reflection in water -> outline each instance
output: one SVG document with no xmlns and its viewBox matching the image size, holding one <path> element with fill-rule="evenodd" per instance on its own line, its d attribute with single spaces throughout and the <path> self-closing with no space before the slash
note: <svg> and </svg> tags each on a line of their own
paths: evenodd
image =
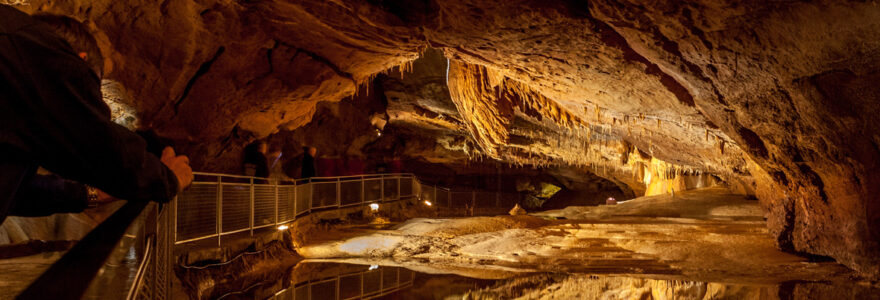
<svg viewBox="0 0 880 300">
<path fill-rule="evenodd" d="M 225 294 L 219 299 L 345 299 L 369 299 L 382 298 L 394 293 L 411 287 L 415 273 L 408 269 L 400 267 L 383 267 L 376 265 L 367 265 L 332 263 L 315 263 L 301 262 L 292 268 L 278 282 L 257 284 L 243 291 L 238 291 Z"/>
<path fill-rule="evenodd" d="M 365 299 L 379 298 L 412 286 L 414 273 L 406 268 L 351 265 L 331 265 L 311 264 L 305 263 L 300 269 L 308 269 L 311 273 L 301 278 L 297 278 L 297 283 L 275 293 L 271 298 L 276 299 Z M 318 277 L 330 276 L 323 278 Z"/>
<path fill-rule="evenodd" d="M 645 275 L 598 275 L 567 273 L 532 273 L 510 272 L 505 277 L 494 271 L 484 278 L 474 271 L 464 272 L 430 268 L 422 264 L 413 265 L 415 271 L 399 266 L 330 262 L 315 262 L 303 261 L 292 268 L 276 282 L 257 284 L 245 290 L 225 294 L 221 299 L 422 299 L 535 299 L 539 298 L 562 299 L 830 299 L 880 299 L 880 289 L 851 282 L 808 282 L 804 281 L 760 284 L 756 283 L 734 283 L 708 282 L 673 279 L 653 279 L 639 276 Z M 473 266 L 477 271 L 480 266 Z"/>
</svg>

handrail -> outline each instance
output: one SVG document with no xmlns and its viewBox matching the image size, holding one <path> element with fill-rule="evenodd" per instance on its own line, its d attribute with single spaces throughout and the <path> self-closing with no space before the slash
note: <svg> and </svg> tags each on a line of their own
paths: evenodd
<svg viewBox="0 0 880 300">
<path fill-rule="evenodd" d="M 80 299 L 112 253 L 123 236 L 138 216 L 142 214 L 149 203 L 129 201 L 103 222 L 90 232 L 21 293 L 15 299 Z"/>
<path fill-rule="evenodd" d="M 292 178 L 288 179 L 283 179 L 282 181 L 290 182 L 293 181 L 305 181 L 315 179 L 340 179 L 355 178 L 376 177 L 383 176 L 388 177 L 411 176 L 415 175 L 412 173 L 381 173 L 377 174 L 364 174 L 356 175 L 334 176 L 330 176 L 320 177 L 316 176 L 307 178 L 302 178 L 296 179 Z M 196 176 L 218 176 L 234 178 L 247 179 L 272 180 L 272 178 L 266 177 L 260 177 L 243 175 L 225 174 L 221 173 L 201 172 L 192 172 Z"/>
</svg>

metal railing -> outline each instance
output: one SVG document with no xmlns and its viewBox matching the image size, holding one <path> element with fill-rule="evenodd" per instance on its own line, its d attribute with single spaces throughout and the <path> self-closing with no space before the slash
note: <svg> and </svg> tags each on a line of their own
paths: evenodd
<svg viewBox="0 0 880 300">
<path fill-rule="evenodd" d="M 299 282 L 288 288 L 277 292 L 268 299 L 275 300 L 299 300 L 303 299 L 314 300 L 334 300 L 367 299 L 379 298 L 412 286 L 415 273 L 408 269 L 400 267 L 371 267 L 366 270 L 342 274 L 328 278 Z"/>
<path fill-rule="evenodd" d="M 174 245 L 214 238 L 220 246 L 222 236 L 245 232 L 253 234 L 254 230 L 282 225 L 293 221 L 297 218 L 314 212 L 389 202 L 417 196 L 418 183 L 412 174 L 387 174 L 333 177 L 317 177 L 305 179 L 285 181 L 275 181 L 265 178 L 207 173 L 195 173 L 196 178 L 191 187 L 180 195 L 173 205 L 174 232 L 173 237 Z"/>
<path fill-rule="evenodd" d="M 167 209 L 156 203 L 128 202 L 88 234 L 17 297 L 17 299 L 166 299 L 171 298 L 171 280 L 172 272 L 170 220 Z"/>
<path fill-rule="evenodd" d="M 420 183 L 419 186 L 419 198 L 430 202 L 439 209 L 448 209 L 463 208 L 474 209 L 509 208 L 512 203 L 522 203 L 522 194 L 516 193 L 494 192 L 475 190 L 457 190 Z"/>
<path fill-rule="evenodd" d="M 282 225 L 314 212 L 385 203 L 416 198 L 436 203 L 437 208 L 474 207 L 487 207 L 500 204 L 502 197 L 519 197 L 519 195 L 474 191 L 463 192 L 422 184 L 411 174 L 388 174 L 314 178 L 285 181 L 274 181 L 264 178 L 197 172 L 193 185 L 168 204 L 128 202 L 88 234 L 23 292 L 17 299 L 171 299 L 172 253 L 173 245 L 217 238 L 217 246 L 222 245 L 222 236 L 246 232 L 253 234 L 255 230 Z M 381 278 L 379 292 L 367 288 L 371 270 L 354 275 L 345 275 L 308 284 L 308 297 L 312 297 L 314 285 L 333 281 L 340 296 L 342 283 L 360 275 L 361 293 L 356 298 L 373 298 L 385 295 L 411 283 L 398 280 L 395 288 L 387 288 Z M 282 292 L 273 297 L 282 299 L 294 299 Z M 301 300 L 300 287 L 290 290 Z M 381 277 L 386 279 L 384 271 L 380 271 Z M 341 296 L 336 299 L 351 299 Z"/>
</svg>

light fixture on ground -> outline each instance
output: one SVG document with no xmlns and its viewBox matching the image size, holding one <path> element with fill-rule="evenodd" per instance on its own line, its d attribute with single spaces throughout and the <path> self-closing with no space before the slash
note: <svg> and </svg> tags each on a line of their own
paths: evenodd
<svg viewBox="0 0 880 300">
<path fill-rule="evenodd" d="M 424 203 L 426 206 L 432 206 L 432 202 L 431 202 L 427 200 L 425 200 Z"/>
<path fill-rule="evenodd" d="M 277 227 L 278 230 L 281 231 L 285 230 L 289 228 L 289 226 L 285 224 L 282 224 Z"/>
<path fill-rule="evenodd" d="M 379 207 L 379 204 L 375 203 L 371 203 L 369 206 L 372 211 L 378 211 Z"/>
</svg>

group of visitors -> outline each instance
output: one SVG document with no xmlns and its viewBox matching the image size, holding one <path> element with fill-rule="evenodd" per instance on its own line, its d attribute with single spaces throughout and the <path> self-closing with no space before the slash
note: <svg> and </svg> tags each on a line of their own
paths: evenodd
<svg viewBox="0 0 880 300">
<path fill-rule="evenodd" d="M 243 166 L 244 175 L 265 178 L 270 177 L 270 172 L 278 162 L 282 153 L 278 153 L 278 155 L 272 155 L 274 158 L 272 164 L 269 163 L 268 154 L 268 146 L 266 142 L 262 141 L 258 141 L 245 147 L 244 151 Z M 307 146 L 303 148 L 303 157 L 301 161 L 301 178 L 309 178 L 317 176 L 316 160 L 315 156 L 318 150 L 314 147 Z"/>
</svg>

